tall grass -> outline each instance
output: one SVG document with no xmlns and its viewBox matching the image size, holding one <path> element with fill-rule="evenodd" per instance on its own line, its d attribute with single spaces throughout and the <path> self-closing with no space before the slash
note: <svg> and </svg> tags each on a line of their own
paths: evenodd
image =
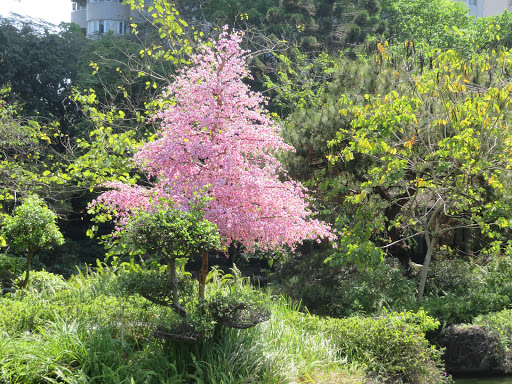
<svg viewBox="0 0 512 384">
<path fill-rule="evenodd" d="M 95 273 L 76 276 L 67 281 L 42 273 L 34 276 L 32 288 L 0 298 L 0 383 L 93 383 L 104 384 L 159 383 L 250 384 L 321 383 L 354 384 L 366 382 L 366 372 L 373 367 L 367 357 L 386 348 L 363 338 L 356 338 L 355 333 L 377 330 L 386 333 L 385 321 L 379 326 L 372 325 L 372 318 L 364 321 L 353 320 L 359 327 L 333 319 L 326 320 L 298 312 L 299 306 L 284 297 L 277 297 L 254 290 L 236 270 L 230 275 L 224 275 L 218 271 L 213 271 L 209 278 L 208 297 L 231 294 L 270 306 L 272 313 L 271 319 L 245 331 L 218 326 L 213 337 L 196 344 L 154 339 L 152 332 L 157 324 L 171 321 L 177 316 L 171 310 L 153 304 L 137 296 L 127 297 L 118 294 L 116 288 L 116 274 L 106 268 Z M 411 325 L 405 333 L 394 331 L 392 339 L 400 347 L 396 339 L 402 336 L 413 340 L 409 352 L 424 353 L 429 344 L 416 341 L 423 340 L 419 330 Z M 399 363 L 419 362 L 408 356 L 401 355 L 395 360 Z M 346 343 L 351 338 L 358 348 L 347 353 Z"/>
</svg>

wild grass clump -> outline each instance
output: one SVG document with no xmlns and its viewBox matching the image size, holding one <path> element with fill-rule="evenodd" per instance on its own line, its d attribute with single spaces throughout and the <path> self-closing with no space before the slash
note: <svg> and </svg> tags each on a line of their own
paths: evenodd
<svg viewBox="0 0 512 384">
<path fill-rule="evenodd" d="M 383 382 L 404 383 L 442 382 L 436 352 L 423 337 L 425 329 L 433 326 L 434 321 L 423 314 L 400 314 L 379 318 L 323 319 L 300 312 L 298 305 L 283 297 L 274 297 L 255 289 L 235 270 L 228 276 L 214 270 L 210 276 L 206 299 L 236 297 L 237 301 L 257 310 L 269 309 L 272 314 L 268 320 L 248 329 L 236 329 L 213 324 L 213 333 L 200 342 L 190 343 L 153 337 L 158 326 L 182 319 L 173 310 L 155 304 L 137 295 L 129 296 L 118 292 L 119 276 L 109 269 L 100 268 L 97 272 L 75 276 L 66 281 L 46 273 L 35 274 L 30 288 L 0 298 L 0 383 L 127 383 L 179 383 L 231 384 L 253 383 L 276 384 L 297 382 L 351 384 L 364 383 L 370 376 Z M 211 321 L 205 306 L 203 314 L 197 312 L 197 320 Z"/>
</svg>

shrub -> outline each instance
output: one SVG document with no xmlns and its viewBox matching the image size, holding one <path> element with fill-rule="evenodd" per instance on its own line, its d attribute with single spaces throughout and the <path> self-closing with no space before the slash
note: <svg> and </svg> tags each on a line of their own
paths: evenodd
<svg viewBox="0 0 512 384">
<path fill-rule="evenodd" d="M 287 295 L 301 302 L 312 313 L 337 317 L 343 317 L 355 314 L 378 314 L 384 309 L 401 311 L 411 308 L 414 304 L 415 282 L 405 277 L 401 267 L 395 260 L 388 259 L 383 263 L 370 269 L 361 270 L 353 265 L 332 266 L 323 262 L 327 255 L 320 251 L 314 251 L 307 254 L 299 254 L 289 257 L 282 262 L 274 278 L 277 282 L 279 288 Z"/>
<path fill-rule="evenodd" d="M 427 289 L 428 293 L 424 298 L 422 305 L 431 315 L 446 323 L 471 323 L 474 317 L 498 311 L 512 306 L 512 257 L 507 254 L 495 258 L 487 265 L 480 265 L 472 261 L 448 260 L 434 262 L 427 283 Z"/>
<path fill-rule="evenodd" d="M 241 329 L 249 328 L 254 326 L 269 319 L 271 314 L 267 295 L 251 286 L 249 278 L 244 278 L 236 266 L 233 266 L 231 274 L 224 274 L 221 270 L 213 268 L 208 277 L 212 293 L 209 296 L 206 307 L 215 320 L 221 325 Z"/>
<path fill-rule="evenodd" d="M 173 297 L 172 288 L 168 278 L 167 266 L 160 266 L 155 263 L 148 268 L 131 262 L 122 264 L 122 268 L 118 273 L 117 280 L 117 287 L 122 294 L 129 295 L 137 294 L 156 304 L 165 306 L 172 307 Z M 192 279 L 192 275 L 184 270 L 184 259 L 177 259 L 179 266 L 176 271 L 176 275 L 178 286 L 178 290 L 182 293 L 179 302 L 182 307 L 192 310 L 197 303 L 197 283 Z"/>
<path fill-rule="evenodd" d="M 0 254 L 0 289 L 4 286 L 10 288 L 14 283 L 14 279 L 18 276 L 23 272 L 24 265 L 26 261 L 24 259 L 8 256 L 9 255 Z"/>
<path fill-rule="evenodd" d="M 421 306 L 414 299 L 418 277 L 406 277 L 401 267 L 396 260 L 388 259 L 376 266 L 362 270 L 350 265 L 333 266 L 323 263 L 326 254 L 315 250 L 306 255 L 298 254 L 283 261 L 274 277 L 278 287 L 286 294 L 299 301 L 312 313 L 337 317 L 346 317 L 354 314 L 379 315 L 385 310 L 391 311 L 418 310 L 422 308 L 432 316 L 446 324 L 459 323 L 470 323 L 474 317 L 512 307 L 512 255 L 506 254 L 496 257 L 488 264 L 479 264 L 475 261 L 447 258 L 433 261 L 429 271 L 425 293 Z"/>
<path fill-rule="evenodd" d="M 40 293 L 53 295 L 58 291 L 65 289 L 68 287 L 66 282 L 62 276 L 44 271 L 36 271 L 32 274 L 32 278 L 30 282 L 29 287 L 35 290 Z"/>
<path fill-rule="evenodd" d="M 440 323 L 429 317 L 423 310 L 416 313 L 411 312 L 393 313 L 377 318 L 352 317 L 344 319 L 331 319 L 326 322 L 326 327 L 335 344 L 340 348 L 340 354 L 352 362 L 362 363 L 366 365 L 369 374 L 374 377 L 380 382 L 405 383 L 447 383 L 451 380 L 443 373 L 440 352 L 425 339 L 425 332 L 436 329 Z"/>
</svg>

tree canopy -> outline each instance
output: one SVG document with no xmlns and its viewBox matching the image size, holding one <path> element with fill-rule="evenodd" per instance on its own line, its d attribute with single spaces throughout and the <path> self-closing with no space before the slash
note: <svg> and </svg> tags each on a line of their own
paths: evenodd
<svg viewBox="0 0 512 384">
<path fill-rule="evenodd" d="M 149 208 L 154 196 L 167 197 L 186 207 L 196 194 L 204 194 L 210 199 L 205 210 L 205 218 L 217 225 L 226 246 L 238 241 L 250 249 L 272 249 L 286 245 L 293 246 L 305 239 L 314 239 L 331 236 L 327 225 L 311 217 L 304 187 L 292 180 L 280 180 L 283 170 L 273 153 L 277 150 L 290 150 L 278 135 L 278 127 L 264 110 L 264 100 L 261 95 L 251 92 L 241 80 L 249 74 L 239 44 L 242 36 L 235 34 L 229 36 L 224 31 L 218 41 L 202 47 L 197 55 L 192 57 L 192 66 L 182 71 L 176 80 L 164 93 L 165 105 L 154 118 L 161 120 L 161 129 L 157 139 L 144 145 L 135 155 L 135 162 L 155 181 L 150 188 L 119 183 L 109 184 L 116 189 L 101 195 L 96 201 L 120 216 L 129 215 L 134 209 Z"/>
</svg>

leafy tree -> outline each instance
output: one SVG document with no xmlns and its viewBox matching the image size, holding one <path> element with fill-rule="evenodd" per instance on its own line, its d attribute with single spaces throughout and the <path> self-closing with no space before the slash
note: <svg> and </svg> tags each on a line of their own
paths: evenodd
<svg viewBox="0 0 512 384">
<path fill-rule="evenodd" d="M 15 252 L 26 252 L 27 257 L 25 277 L 19 287 L 24 288 L 28 284 L 31 264 L 34 254 L 38 251 L 44 249 L 51 248 L 55 245 L 60 245 L 64 243 L 63 237 L 56 223 L 57 215 L 47 207 L 43 200 L 34 195 L 24 199 L 22 204 L 15 209 L 12 216 L 6 218 L 2 224 L 2 232 L 10 249 Z"/>
<path fill-rule="evenodd" d="M 365 106 L 352 105 L 347 101 L 340 112 L 352 117 L 351 127 L 339 131 L 333 145 L 344 145 L 332 160 L 349 163 L 356 158 L 367 159 L 365 182 L 347 196 L 347 203 L 357 208 L 353 221 L 344 225 L 344 236 L 340 237 L 344 258 L 356 260 L 360 257 L 379 257 L 386 248 L 421 235 L 426 236 L 427 252 L 423 266 L 417 300 L 421 302 L 429 264 L 441 239 L 461 228 L 472 230 L 481 239 L 466 245 L 469 252 L 482 248 L 498 252 L 502 244 L 507 241 L 511 202 L 506 192 L 509 185 L 510 159 L 512 136 L 508 121 L 511 105 L 512 88 L 508 85 L 497 85 L 488 89 L 480 88 L 469 81 L 475 73 L 451 50 L 436 57 L 439 65 L 408 81 L 409 87 L 400 93 L 393 91 L 385 95 L 366 95 Z M 497 60 L 505 67 L 510 66 L 510 53 L 504 51 Z M 478 62 L 478 67 L 490 69 L 494 56 Z M 402 239 L 394 240 L 387 234 L 397 230 Z"/>
<path fill-rule="evenodd" d="M 382 35 L 386 29 L 386 22 L 378 19 L 381 8 L 379 0 L 302 0 L 298 1 L 280 0 L 211 0 L 204 2 L 196 1 L 192 8 L 201 9 L 203 15 L 209 23 L 216 25 L 228 25 L 235 28 L 253 32 L 260 31 L 270 40 L 291 43 L 295 46 L 300 46 L 302 50 L 310 52 L 317 52 L 326 50 L 332 52 L 339 48 L 363 43 L 369 35 Z M 190 8 L 190 2 L 181 1 L 176 5 L 181 9 Z M 255 46 L 259 45 L 262 41 L 258 41 Z"/>
<path fill-rule="evenodd" d="M 381 18 L 387 21 L 389 28 L 387 35 L 389 39 L 401 43 L 405 41 L 414 41 L 417 46 L 423 43 L 435 48 L 450 49 L 457 48 L 459 40 L 465 35 L 458 34 L 458 30 L 462 30 L 470 27 L 473 22 L 473 17 L 468 14 L 468 10 L 463 2 L 448 0 L 382 0 L 382 9 Z"/>
<path fill-rule="evenodd" d="M 149 210 L 140 210 L 128 217 L 119 236 L 124 246 L 133 246 L 151 251 L 158 257 L 163 257 L 167 263 L 168 283 L 172 290 L 172 305 L 174 310 L 184 317 L 187 311 L 179 304 L 178 288 L 178 281 L 176 273 L 176 258 L 187 258 L 196 253 L 207 252 L 212 249 L 221 249 L 220 238 L 216 226 L 203 218 L 202 212 L 196 208 L 186 211 L 173 206 L 170 202 L 157 204 Z M 204 285 L 200 289 L 204 298 Z"/>
<path fill-rule="evenodd" d="M 262 96 L 249 90 L 242 80 L 248 73 L 240 46 L 241 36 L 235 34 L 229 37 L 223 31 L 218 42 L 202 46 L 198 54 L 192 57 L 192 66 L 182 71 L 163 96 L 167 101 L 155 118 L 162 120 L 157 140 L 145 144 L 135 155 L 135 161 L 154 181 L 150 188 L 119 183 L 110 183 L 115 190 L 104 193 L 96 200 L 117 216 L 130 215 L 134 209 L 151 209 L 154 196 L 171 199 L 185 208 L 198 194 L 207 196 L 210 200 L 204 209 L 205 219 L 217 225 L 225 246 L 235 242 L 244 244 L 248 250 L 260 249 L 269 250 L 287 245 L 292 247 L 303 240 L 331 236 L 329 227 L 324 223 L 314 219 L 306 201 L 306 191 L 297 181 L 281 179 L 282 168 L 273 151 L 290 149 L 279 136 L 276 125 L 264 110 Z M 205 282 L 207 271 L 207 254 L 203 253 L 203 267 L 200 273 L 200 281 Z"/>
<path fill-rule="evenodd" d="M 176 68 L 187 61 L 193 42 L 185 32 L 186 22 L 178 17 L 178 13 L 172 4 L 165 0 L 156 0 L 150 8 L 140 2 L 133 0 L 126 2 L 136 11 L 141 11 L 142 15 L 152 14 L 150 22 L 141 27 L 131 23 L 133 35 L 129 37 L 106 35 L 99 39 L 89 43 L 82 53 L 81 60 L 87 64 L 87 68 L 81 68 L 77 77 L 76 88 L 73 98 L 77 106 L 87 118 L 86 122 L 80 122 L 80 136 L 76 138 L 74 150 L 70 157 L 69 176 L 84 188 L 91 189 L 108 181 L 117 180 L 134 182 L 139 176 L 136 172 L 131 173 L 132 167 L 130 159 L 135 149 L 154 132 L 154 125 L 148 123 L 148 117 L 155 108 L 159 108 L 159 97 L 162 87 L 172 81 Z"/>
<path fill-rule="evenodd" d="M 71 128 L 66 118 L 67 112 L 66 108 L 70 105 L 68 98 L 71 93 L 72 83 L 75 79 L 79 64 L 78 57 L 83 46 L 87 45 L 88 41 L 77 26 L 64 24 L 59 32 L 49 32 L 48 26 L 39 26 L 32 21 L 21 19 L 8 19 L 0 18 L 0 85 L 9 83 L 13 91 L 12 98 L 16 95 L 18 99 L 23 101 L 23 109 L 22 114 L 33 119 L 37 116 L 59 121 L 64 129 Z"/>
<path fill-rule="evenodd" d="M 38 192 L 45 195 L 53 195 L 53 199 L 58 199 L 63 191 L 62 187 L 65 182 L 58 174 L 63 167 L 59 154 L 53 147 L 60 142 L 61 134 L 56 124 L 43 125 L 36 121 L 18 116 L 19 104 L 7 101 L 12 93 L 10 87 L 5 87 L 0 90 L 0 201 L 10 202 L 16 200 L 17 196 L 32 192 Z"/>
<path fill-rule="evenodd" d="M 511 31 L 512 19 L 512 13 L 506 10 L 504 12 L 498 15 L 487 17 L 483 17 L 476 19 L 473 26 L 470 31 L 473 44 L 476 51 L 487 51 L 493 49 L 499 49 L 502 47 L 509 49 L 512 47 L 512 35 Z"/>
</svg>

